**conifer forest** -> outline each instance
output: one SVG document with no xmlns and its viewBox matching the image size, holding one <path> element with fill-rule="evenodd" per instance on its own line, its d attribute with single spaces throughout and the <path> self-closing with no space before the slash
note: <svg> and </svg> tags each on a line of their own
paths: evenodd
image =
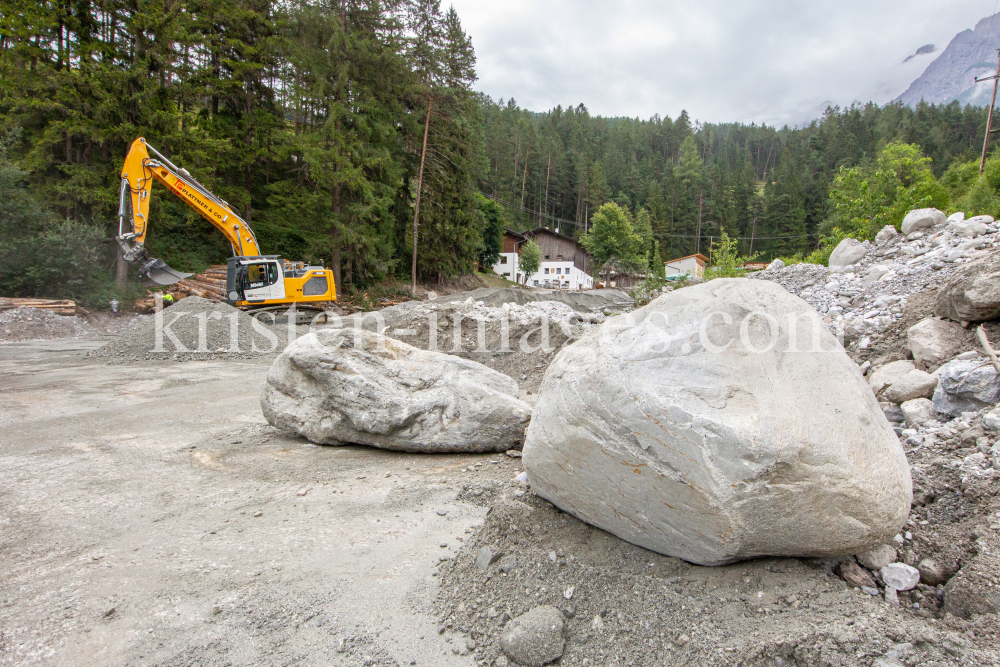
<svg viewBox="0 0 1000 667">
<path fill-rule="evenodd" d="M 484 258 L 495 257 L 498 224 L 520 231 L 542 225 L 579 238 L 602 205 L 612 202 L 647 221 L 663 259 L 700 252 L 710 255 L 722 232 L 738 240 L 740 252 L 761 257 L 809 258 L 840 234 L 859 231 L 878 211 L 850 213 L 859 206 L 890 207 L 900 197 L 942 205 L 972 197 L 982 211 L 993 211 L 1000 200 L 1000 163 L 978 180 L 978 158 L 987 119 L 984 108 L 861 104 L 827 110 L 822 118 L 798 128 L 697 121 L 678 108 L 646 119 L 593 116 L 580 100 L 545 111 L 521 109 L 514 99 L 493 99 L 477 91 L 473 42 L 456 11 L 431 0 L 215 0 L 40 2 L 9 1 L 0 15 L 0 280 L 4 293 L 102 299 L 114 289 L 119 172 L 128 144 L 140 136 L 230 204 L 251 224 L 265 252 L 324 263 L 332 268 L 342 290 L 357 290 L 389 279 L 410 280 L 415 228 L 417 279 L 428 281 L 474 272 Z M 188 272 L 223 262 L 230 251 L 222 235 L 162 188 L 153 190 L 149 252 Z M 890 174 L 880 200 L 861 205 L 851 183 Z"/>
</svg>

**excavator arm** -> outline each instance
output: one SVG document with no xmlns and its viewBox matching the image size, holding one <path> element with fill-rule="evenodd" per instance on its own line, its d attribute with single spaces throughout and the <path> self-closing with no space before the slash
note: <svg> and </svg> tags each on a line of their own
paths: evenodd
<svg viewBox="0 0 1000 667">
<path fill-rule="evenodd" d="M 142 139 L 138 138 L 131 144 L 122 169 L 119 214 L 119 234 L 117 238 L 125 260 L 129 262 L 142 262 L 139 272 L 140 279 L 147 285 L 168 285 L 191 275 L 176 272 L 159 259 L 150 259 L 145 248 L 145 240 L 148 229 L 149 197 L 153 179 L 158 181 L 222 232 L 230 242 L 235 256 L 259 256 L 261 252 L 253 232 L 244 220 L 232 210 L 228 203 L 217 197 L 199 183 L 185 170 L 177 167 Z"/>
</svg>

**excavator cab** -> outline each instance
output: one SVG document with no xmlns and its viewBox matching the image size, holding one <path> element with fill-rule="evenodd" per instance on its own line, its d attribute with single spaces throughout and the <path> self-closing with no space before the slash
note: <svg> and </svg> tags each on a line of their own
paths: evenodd
<svg viewBox="0 0 1000 667">
<path fill-rule="evenodd" d="M 245 302 L 252 305 L 285 299 L 285 283 L 281 263 L 277 256 L 266 256 L 268 257 L 230 258 L 227 274 L 227 296 L 231 303 Z"/>
</svg>

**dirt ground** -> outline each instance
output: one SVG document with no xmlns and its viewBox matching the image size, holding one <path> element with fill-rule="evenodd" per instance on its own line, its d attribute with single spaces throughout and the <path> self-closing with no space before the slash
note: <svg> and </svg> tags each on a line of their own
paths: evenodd
<svg viewBox="0 0 1000 667">
<path fill-rule="evenodd" d="M 1000 665 L 997 615 L 958 618 L 943 612 L 939 592 L 928 586 L 900 595 L 900 607 L 847 586 L 834 572 L 837 560 L 766 558 L 715 568 L 698 567 L 633 546 L 557 510 L 514 479 L 521 470 L 520 459 L 502 455 L 415 455 L 357 447 L 319 447 L 271 429 L 260 414 L 259 395 L 271 359 L 116 364 L 84 356 L 101 342 L 75 339 L 0 344 L 0 585 L 0 665 L 507 665 L 499 649 L 500 628 L 507 620 L 543 603 L 557 606 L 567 618 L 567 647 L 559 665 L 849 665 L 888 667 L 907 665 Z M 995 567 L 1000 535 L 991 525 L 1000 506 L 993 486 L 972 499 L 946 461 L 925 461 L 912 454 L 934 474 L 915 472 L 916 506 L 900 556 L 911 559 L 927 554 Z M 550 357 L 533 357 L 506 370 L 513 376 L 539 375 Z M 474 562 L 483 546 L 506 558 L 482 570 Z M 976 580 L 978 586 L 1000 585 L 993 570 Z M 516 359 L 485 359 L 503 369 Z"/>
</svg>

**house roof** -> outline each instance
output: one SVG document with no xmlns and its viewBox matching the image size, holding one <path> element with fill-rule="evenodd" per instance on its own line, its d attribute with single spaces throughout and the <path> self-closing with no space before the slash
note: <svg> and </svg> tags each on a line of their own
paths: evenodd
<svg viewBox="0 0 1000 667">
<path fill-rule="evenodd" d="M 504 232 L 506 236 L 512 237 L 515 241 L 520 242 L 526 241 L 527 237 L 522 233 L 516 232 L 512 230 L 505 228 Z"/>
<path fill-rule="evenodd" d="M 695 258 L 701 262 L 707 264 L 708 262 L 708 258 L 698 252 L 697 254 L 682 257 L 665 261 L 664 264 L 668 264 L 681 261 L 687 259 L 691 258 Z"/>
</svg>

